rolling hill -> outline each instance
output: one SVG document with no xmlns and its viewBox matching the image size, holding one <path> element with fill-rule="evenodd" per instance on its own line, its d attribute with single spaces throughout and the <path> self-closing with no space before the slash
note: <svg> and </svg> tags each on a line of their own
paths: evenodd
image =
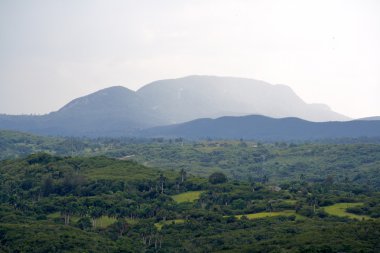
<svg viewBox="0 0 380 253">
<path fill-rule="evenodd" d="M 333 138 L 348 138 L 371 137 L 380 137 L 380 121 L 358 121 L 336 122 L 313 122 L 307 121 L 297 118 L 284 118 L 278 119 L 257 115 L 233 117 L 224 117 L 213 119 L 208 118 L 195 120 L 185 123 L 154 128 L 142 131 L 140 136 L 173 138 L 180 137 L 188 139 L 202 139 L 206 138 L 219 139 L 247 139 L 271 141 L 310 140 Z"/>
</svg>

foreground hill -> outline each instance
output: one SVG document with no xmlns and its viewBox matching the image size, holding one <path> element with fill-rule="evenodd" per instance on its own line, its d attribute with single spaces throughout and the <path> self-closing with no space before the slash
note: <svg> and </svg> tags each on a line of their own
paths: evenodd
<svg viewBox="0 0 380 253">
<path fill-rule="evenodd" d="M 278 186 L 266 176 L 261 180 L 247 176 L 251 180 L 244 182 L 226 178 L 222 172 L 213 173 L 208 179 L 195 177 L 185 171 L 159 170 L 143 166 L 131 161 L 123 161 L 102 157 L 85 158 L 81 157 L 63 157 L 40 153 L 20 159 L 0 161 L 0 252 L 163 252 L 379 252 L 380 211 L 378 190 L 361 179 L 363 174 L 344 173 L 344 179 L 332 176 L 339 168 L 330 168 L 329 176 L 320 181 L 313 181 L 308 174 L 302 174 L 295 180 L 283 178 L 283 183 Z M 372 154 L 354 150 L 365 158 L 372 159 Z M 346 162 L 346 157 L 334 156 L 337 162 Z M 362 171 L 365 175 L 369 168 L 364 164 Z M 254 175 L 261 172 L 255 169 L 249 174 Z M 325 152 L 330 153 L 334 147 L 328 147 Z M 292 171 L 306 167 L 301 164 Z M 194 196 L 187 201 L 184 196 Z M 310 172 L 316 169 L 309 168 Z"/>
<path fill-rule="evenodd" d="M 30 116 L 0 115 L 0 129 L 14 130 L 47 135 L 72 136 L 87 136 L 91 137 L 108 136 L 130 136 L 137 131 L 152 127 L 184 122 L 206 117 L 212 118 L 223 116 L 237 116 L 255 114 L 265 115 L 273 117 L 297 117 L 309 120 L 316 121 L 347 120 L 348 118 L 332 111 L 326 105 L 307 104 L 288 87 L 283 85 L 275 85 L 251 79 L 224 77 L 198 76 L 191 76 L 183 78 L 158 81 L 147 85 L 136 92 L 120 86 L 107 88 L 86 96 L 78 98 L 70 102 L 59 110 L 42 116 Z"/>
<path fill-rule="evenodd" d="M 200 119 L 181 124 L 153 128 L 141 132 L 141 136 L 174 138 L 179 137 L 190 139 L 203 139 L 207 138 L 224 139 L 247 139 L 271 141 L 302 140 L 311 140 L 331 138 L 348 138 L 371 137 L 380 137 L 380 121 L 359 121 L 337 122 L 311 122 L 296 118 L 286 118 L 278 119 L 255 115 L 250 116 L 234 117 L 223 117 L 215 119 Z"/>
</svg>

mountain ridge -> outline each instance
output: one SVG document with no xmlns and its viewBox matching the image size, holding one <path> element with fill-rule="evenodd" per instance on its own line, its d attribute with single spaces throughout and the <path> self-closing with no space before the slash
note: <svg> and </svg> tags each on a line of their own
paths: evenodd
<svg viewBox="0 0 380 253">
<path fill-rule="evenodd" d="M 244 78 L 194 75 L 176 79 L 162 80 L 150 83 L 139 89 L 137 93 L 149 98 L 150 107 L 159 111 L 172 123 L 178 123 L 204 117 L 211 117 L 215 118 L 227 115 L 234 116 L 238 116 L 254 114 L 260 114 L 272 117 L 287 117 L 292 116 L 314 121 L 345 120 L 349 120 L 349 118 L 327 109 L 328 107 L 317 104 L 307 104 L 288 86 L 281 84 L 272 84 L 259 80 Z M 176 109 L 181 108 L 180 114 Z"/>
<path fill-rule="evenodd" d="M 380 137 L 380 121 L 355 121 L 357 120 L 342 122 L 338 121 L 324 122 L 313 122 L 293 117 L 282 118 L 278 119 L 268 117 L 261 115 L 251 115 L 247 116 L 226 116 L 215 119 L 207 118 L 199 119 L 184 123 L 166 126 L 162 126 L 144 130 L 139 135 L 152 138 L 174 138 L 197 139 L 248 139 L 268 141 L 289 141 L 296 140 L 300 141 L 335 138 L 343 138 Z"/>
<path fill-rule="evenodd" d="M 331 110 L 326 106 L 305 103 L 289 86 L 278 84 L 274 85 L 263 81 L 245 78 L 206 76 L 193 75 L 181 78 L 161 80 L 150 83 L 135 91 L 129 89 L 123 86 L 112 86 L 72 100 L 57 111 L 44 115 L 32 116 L 0 115 L 0 129 L 5 129 L 22 131 L 48 135 L 75 136 L 86 136 L 90 137 L 103 136 L 127 136 L 143 129 L 166 125 L 186 122 L 200 118 L 217 118 L 223 116 L 240 116 L 258 114 L 279 118 L 292 116 L 317 121 L 347 120 L 348 118 Z"/>
</svg>

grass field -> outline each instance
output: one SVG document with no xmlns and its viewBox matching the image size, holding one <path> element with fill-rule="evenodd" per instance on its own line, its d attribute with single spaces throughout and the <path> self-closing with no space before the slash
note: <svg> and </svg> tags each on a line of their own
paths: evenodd
<svg viewBox="0 0 380 253">
<path fill-rule="evenodd" d="M 287 204 L 293 205 L 297 203 L 297 200 L 284 200 L 283 202 Z"/>
<path fill-rule="evenodd" d="M 118 220 L 117 219 L 113 217 L 104 216 L 100 217 L 100 218 L 96 220 L 96 227 L 101 228 L 105 228 L 114 223 Z"/>
<path fill-rule="evenodd" d="M 304 219 L 304 217 L 300 215 L 295 213 L 295 211 L 289 210 L 285 210 L 287 211 L 273 212 L 262 212 L 249 214 L 239 215 L 234 216 L 239 219 L 243 216 L 245 216 L 249 219 L 257 219 L 270 217 L 281 216 L 296 216 L 296 219 Z"/>
<path fill-rule="evenodd" d="M 117 219 L 113 217 L 103 216 L 98 219 L 96 219 L 96 227 L 99 228 L 105 228 L 117 221 Z M 53 219 L 60 218 L 61 216 L 60 212 L 54 212 L 56 213 L 52 213 L 47 216 L 49 219 Z M 75 216 L 75 215 L 70 217 L 70 222 L 77 223 L 80 218 L 79 216 Z M 128 221 L 129 223 L 129 220 Z"/>
<path fill-rule="evenodd" d="M 178 203 L 189 202 L 193 202 L 199 199 L 201 194 L 205 191 L 190 191 L 188 192 L 187 192 L 175 195 L 172 196 L 173 200 L 177 202 Z"/>
<path fill-rule="evenodd" d="M 54 212 L 56 213 L 52 213 L 48 215 L 47 214 L 47 218 L 52 219 L 60 218 L 62 217 L 60 213 L 61 212 Z M 72 222 L 76 223 L 80 218 L 79 216 L 70 216 L 70 222 Z"/>
<path fill-rule="evenodd" d="M 157 229 L 160 230 L 161 230 L 164 225 L 175 224 L 181 224 L 185 222 L 185 220 L 183 219 L 174 219 L 176 220 L 172 220 L 162 221 L 158 223 L 156 223 L 154 224 Z"/>
<path fill-rule="evenodd" d="M 324 209 L 328 214 L 341 217 L 348 217 L 348 218 L 361 220 L 366 219 L 370 219 L 370 217 L 365 215 L 358 215 L 346 212 L 346 209 L 352 207 L 360 206 L 364 204 L 362 203 L 338 203 L 330 206 L 324 207 Z"/>
</svg>

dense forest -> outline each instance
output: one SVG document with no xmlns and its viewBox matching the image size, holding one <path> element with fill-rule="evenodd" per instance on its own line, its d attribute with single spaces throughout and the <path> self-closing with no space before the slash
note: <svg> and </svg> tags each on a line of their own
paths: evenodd
<svg viewBox="0 0 380 253">
<path fill-rule="evenodd" d="M 182 139 L 167 140 L 53 138 L 6 131 L 0 133 L 0 252 L 380 252 L 380 145 L 369 141 L 352 141 L 348 143 L 262 143 L 241 140 L 233 141 L 186 141 Z"/>
</svg>

